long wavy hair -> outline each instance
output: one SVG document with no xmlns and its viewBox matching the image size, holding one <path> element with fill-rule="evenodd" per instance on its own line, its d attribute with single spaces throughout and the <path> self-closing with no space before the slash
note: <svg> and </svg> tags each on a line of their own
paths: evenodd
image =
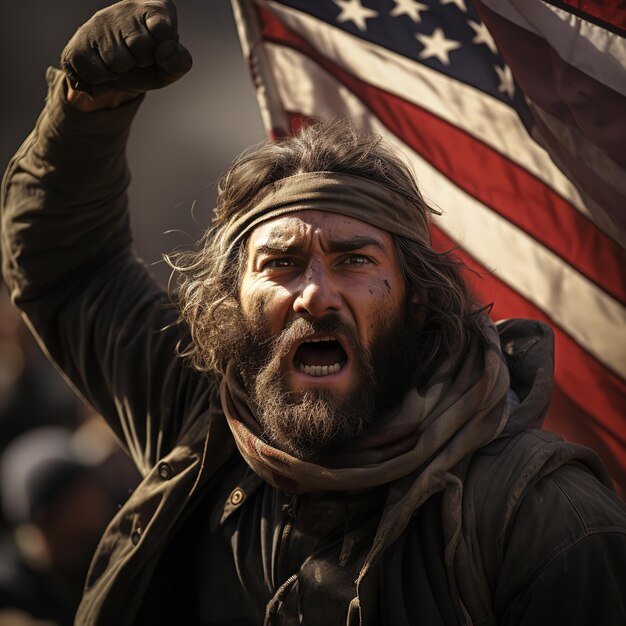
<svg viewBox="0 0 626 626">
<path fill-rule="evenodd" d="M 270 183 L 298 173 L 328 171 L 351 174 L 373 180 L 405 196 L 421 213 L 436 214 L 440 213 L 426 203 L 409 168 L 401 156 L 378 136 L 361 134 L 344 120 L 311 125 L 284 139 L 264 142 L 242 153 L 219 182 L 217 202 L 211 227 L 192 250 L 166 255 L 166 261 L 172 267 L 181 319 L 189 327 L 191 341 L 179 350 L 197 370 L 223 374 L 230 359 L 233 343 L 237 338 L 236 326 L 242 323 L 239 301 L 239 285 L 246 259 L 246 241 L 230 252 L 224 234 L 229 224 L 265 197 Z M 456 358 L 465 350 L 470 332 L 479 332 L 476 321 L 477 307 L 462 275 L 465 265 L 450 251 L 438 252 L 426 245 L 394 234 L 395 245 L 407 287 L 408 297 L 415 301 L 416 332 L 420 333 L 420 364 L 415 374 L 416 385 L 428 378 L 447 357 Z"/>
</svg>

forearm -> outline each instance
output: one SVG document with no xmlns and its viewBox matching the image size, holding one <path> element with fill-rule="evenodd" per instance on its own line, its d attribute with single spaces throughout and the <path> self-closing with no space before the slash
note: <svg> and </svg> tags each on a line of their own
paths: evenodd
<svg viewBox="0 0 626 626">
<path fill-rule="evenodd" d="M 130 179 L 125 156 L 125 147 L 131 123 L 140 101 L 136 99 L 117 108 L 88 113 L 79 111 L 68 104 L 65 97 L 65 78 L 59 71 L 48 70 L 49 91 L 45 107 L 34 130 L 8 166 L 2 188 L 2 245 L 4 277 L 17 303 L 23 304 L 48 291 L 53 284 L 103 254 L 112 255 L 129 246 L 131 241 L 127 211 L 126 190 Z"/>
<path fill-rule="evenodd" d="M 85 114 L 70 107 L 64 99 L 65 79 L 58 71 L 53 78 L 47 102 L 34 130 L 10 164 L 3 185 L 2 210 L 3 273 L 17 305 L 21 307 L 46 350 L 82 396 L 109 422 L 143 472 L 172 444 L 181 420 L 199 411 L 207 389 L 176 357 L 176 344 L 185 338 L 185 329 L 175 323 L 178 313 L 130 250 L 131 239 L 126 193 L 130 178 L 125 157 L 125 145 L 131 123 L 139 103 L 134 101 L 115 109 Z M 177 390 L 182 390 L 180 403 L 173 402 Z"/>
<path fill-rule="evenodd" d="M 191 56 L 178 41 L 175 8 L 170 0 L 126 0 L 100 11 L 78 29 L 61 56 L 64 73 L 49 69 L 49 95 L 35 129 L 9 165 L 2 188 L 2 247 L 4 275 L 15 302 L 21 307 L 46 350 L 75 387 L 108 422 L 124 442 L 141 471 L 146 473 L 159 457 L 172 448 L 183 428 L 207 408 L 208 396 L 215 391 L 212 382 L 183 366 L 177 355 L 177 346 L 188 342 L 187 328 L 176 322 L 179 313 L 132 252 L 126 192 L 130 177 L 124 153 L 130 127 L 144 91 L 161 88 L 179 79 L 191 66 Z M 94 96 L 68 89 L 70 82 Z"/>
</svg>

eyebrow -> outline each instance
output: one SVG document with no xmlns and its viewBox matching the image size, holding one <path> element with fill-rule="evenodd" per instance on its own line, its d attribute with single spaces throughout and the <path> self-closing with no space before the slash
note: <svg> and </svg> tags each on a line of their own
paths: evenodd
<svg viewBox="0 0 626 626">
<path fill-rule="evenodd" d="M 386 249 L 382 242 L 375 238 L 363 235 L 359 236 L 358 235 L 347 239 L 328 240 L 327 245 L 327 249 L 331 252 L 341 252 L 364 248 L 371 246 L 377 247 L 384 252 Z"/>
<path fill-rule="evenodd" d="M 330 252 L 346 252 L 373 246 L 378 248 L 383 251 L 387 251 L 382 242 L 375 238 L 367 236 L 356 236 L 344 239 L 335 239 L 327 242 L 325 249 Z M 295 254 L 301 251 L 301 246 L 291 244 L 281 245 L 277 243 L 270 242 L 259 246 L 254 250 L 254 255 L 263 254 Z"/>
</svg>

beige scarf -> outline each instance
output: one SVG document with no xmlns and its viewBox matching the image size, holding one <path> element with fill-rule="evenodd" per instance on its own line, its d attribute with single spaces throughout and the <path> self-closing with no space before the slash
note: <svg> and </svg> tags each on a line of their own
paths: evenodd
<svg viewBox="0 0 626 626">
<path fill-rule="evenodd" d="M 441 487 L 444 475 L 465 457 L 497 437 L 507 421 L 506 397 L 509 386 L 508 370 L 503 360 L 497 330 L 486 316 L 482 316 L 483 337 L 473 337 L 466 352 L 458 363 L 445 363 L 421 390 L 412 389 L 406 394 L 397 410 L 382 418 L 364 440 L 344 447 L 339 454 L 328 455 L 317 463 L 302 461 L 262 440 L 262 430 L 251 408 L 251 402 L 233 366 L 229 367 L 221 386 L 222 405 L 239 451 L 252 469 L 271 485 L 291 493 L 330 491 L 351 491 L 368 489 L 397 480 L 420 469 L 419 477 L 411 489 L 413 498 L 423 502 L 426 496 Z"/>
</svg>

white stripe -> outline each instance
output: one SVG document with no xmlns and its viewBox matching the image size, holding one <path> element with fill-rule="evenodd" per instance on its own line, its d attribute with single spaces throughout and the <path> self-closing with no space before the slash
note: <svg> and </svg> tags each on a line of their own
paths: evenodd
<svg viewBox="0 0 626 626">
<path fill-rule="evenodd" d="M 445 210 L 445 215 L 438 220 L 438 226 L 458 242 L 482 265 L 495 270 L 497 276 L 549 315 L 562 328 L 599 360 L 622 376 L 626 378 L 626 342 L 616 341 L 616 336 L 626 328 L 626 309 L 566 263 L 529 236 L 461 190 L 391 133 L 364 105 L 356 96 L 307 57 L 291 49 L 266 43 L 268 56 L 276 70 L 276 82 L 284 109 L 320 119 L 327 119 L 337 116 L 348 116 L 360 126 L 378 133 L 402 150 L 413 166 L 421 189 L 432 204 Z"/>
<path fill-rule="evenodd" d="M 515 162 L 549 186 L 585 215 L 589 213 L 576 187 L 556 166 L 542 148 L 531 141 L 517 114 L 511 107 L 462 82 L 453 80 L 428 67 L 329 25 L 307 14 L 270 1 L 268 6 L 290 29 L 299 34 L 322 55 L 335 61 L 350 73 L 364 82 L 414 103 L 468 133 Z"/>
<path fill-rule="evenodd" d="M 276 101 L 276 91 L 273 81 L 273 74 L 265 56 L 262 41 L 262 35 L 259 22 L 256 18 L 256 9 L 253 3 L 246 0 L 231 0 L 232 7 L 244 58 L 250 60 L 253 80 L 262 120 L 268 134 L 275 129 L 288 130 L 288 120 Z"/>
<path fill-rule="evenodd" d="M 626 40 L 619 35 L 578 17 L 569 12 L 538 0 L 480 0 L 484 5 L 508 20 L 544 39 L 565 62 L 576 67 L 589 76 L 626 96 Z"/>
</svg>

